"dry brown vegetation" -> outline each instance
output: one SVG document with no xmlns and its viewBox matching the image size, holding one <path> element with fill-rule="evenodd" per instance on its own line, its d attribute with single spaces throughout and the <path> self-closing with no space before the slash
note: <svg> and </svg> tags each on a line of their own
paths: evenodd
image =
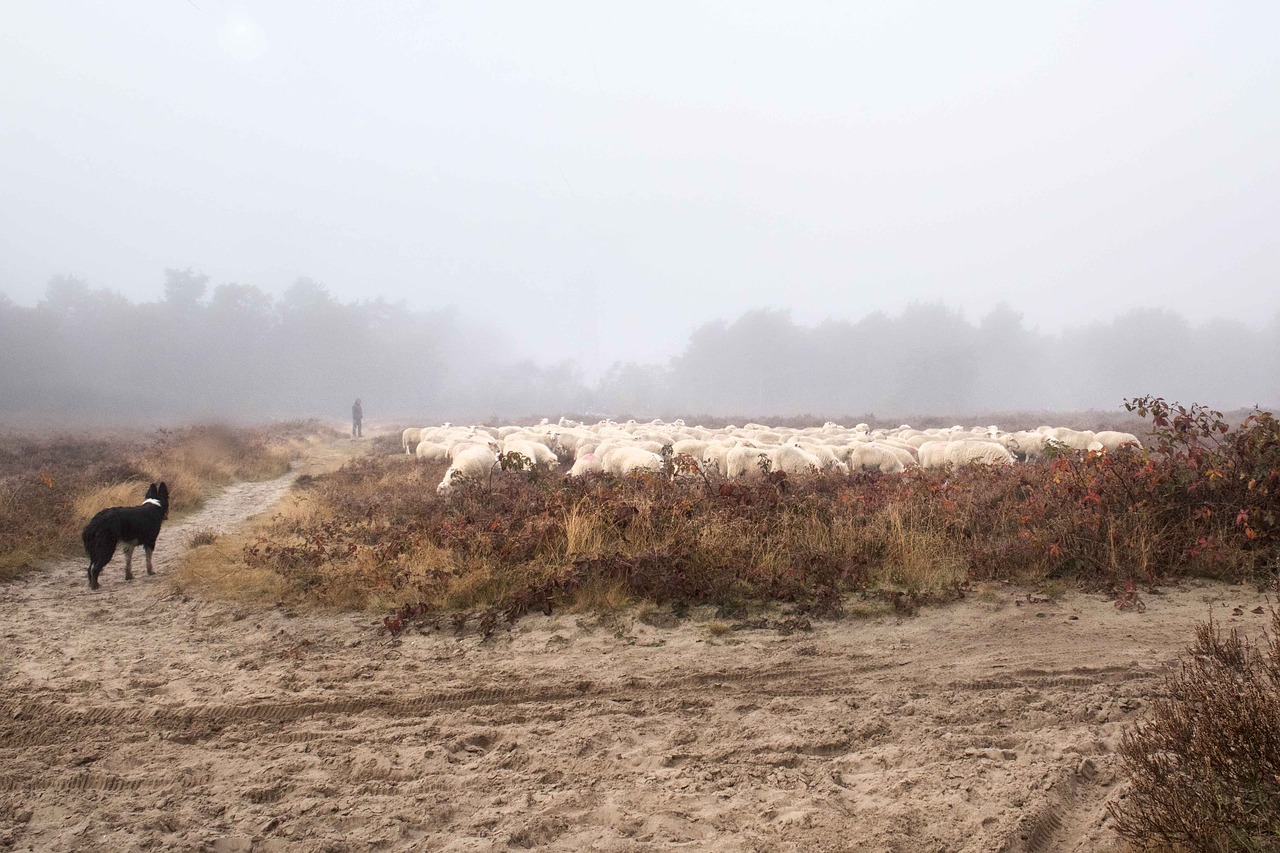
<svg viewBox="0 0 1280 853">
<path fill-rule="evenodd" d="M 1200 626 L 1179 673 L 1167 680 L 1167 694 L 1156 701 L 1149 715 L 1124 736 L 1120 754 L 1133 786 L 1127 798 L 1110 806 L 1118 832 L 1140 849 L 1182 849 L 1207 853 L 1222 851 L 1273 851 L 1280 845 L 1280 612 L 1272 609 L 1271 634 L 1263 651 L 1234 629 L 1226 633 L 1211 620 Z"/>
<path fill-rule="evenodd" d="M 300 481 L 297 501 L 245 547 L 243 562 L 219 572 L 221 585 L 269 586 L 273 595 L 340 608 L 399 609 L 402 615 L 468 610 L 485 629 L 530 610 L 645 599 L 659 604 L 712 603 L 727 611 L 779 601 L 802 613 L 832 613 L 871 599 L 910 613 L 923 601 L 961 596 L 972 583 L 1009 580 L 1042 585 L 1059 595 L 1067 584 L 1113 590 L 1122 608 L 1141 603 L 1133 584 L 1189 575 L 1234 580 L 1275 575 L 1280 529 L 1280 428 L 1270 414 L 1257 411 L 1232 428 L 1214 411 L 1142 399 L 1132 408 L 1152 420 L 1151 450 L 1063 454 L 1049 463 L 946 471 L 911 470 L 901 475 L 816 475 L 746 484 L 699 476 L 563 477 L 543 471 L 503 472 L 459 488 L 449 499 L 435 495 L 443 465 L 420 465 L 397 453 L 356 459 L 338 471 Z M 671 465 L 689 472 L 689 459 Z"/>
<path fill-rule="evenodd" d="M 104 507 L 139 504 L 149 482 L 164 480 L 170 487 L 172 512 L 178 516 L 200 505 L 217 488 L 241 480 L 257 480 L 281 475 L 308 443 L 330 437 L 331 431 L 315 422 L 291 422 L 251 429 L 209 424 L 143 433 L 113 433 L 53 434 L 9 433 L 0 438 L 0 579 L 13 579 L 45 556 L 74 552 L 79 546 L 79 530 L 93 514 Z"/>
</svg>

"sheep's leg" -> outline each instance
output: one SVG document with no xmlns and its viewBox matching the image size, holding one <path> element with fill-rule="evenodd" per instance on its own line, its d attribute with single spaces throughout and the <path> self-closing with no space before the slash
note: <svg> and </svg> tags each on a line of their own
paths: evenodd
<svg viewBox="0 0 1280 853">
<path fill-rule="evenodd" d="M 154 546 L 144 545 L 145 558 L 146 564 L 146 572 L 149 576 L 154 574 L 152 564 L 152 555 L 154 550 Z"/>
<path fill-rule="evenodd" d="M 134 578 L 131 569 L 132 553 L 136 546 L 125 542 L 123 548 L 125 559 L 125 581 L 132 581 Z"/>
</svg>

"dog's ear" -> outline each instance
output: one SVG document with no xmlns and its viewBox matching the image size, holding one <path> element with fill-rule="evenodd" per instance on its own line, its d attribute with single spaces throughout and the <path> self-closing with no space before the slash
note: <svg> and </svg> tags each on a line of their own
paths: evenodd
<svg viewBox="0 0 1280 853">
<path fill-rule="evenodd" d="M 155 499 L 158 495 L 157 487 L 155 483 L 150 483 L 145 496 L 145 499 Z"/>
<path fill-rule="evenodd" d="M 162 482 L 159 485 L 158 494 L 161 498 L 167 501 L 169 493 L 166 483 Z"/>
</svg>

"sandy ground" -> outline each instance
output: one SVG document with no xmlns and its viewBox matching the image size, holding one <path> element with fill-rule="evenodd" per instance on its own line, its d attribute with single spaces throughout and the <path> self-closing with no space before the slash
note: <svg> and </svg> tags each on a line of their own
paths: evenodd
<svg viewBox="0 0 1280 853">
<path fill-rule="evenodd" d="M 374 615 L 305 615 L 277 607 L 239 606 L 175 595 L 164 580 L 192 530 L 228 529 L 272 505 L 288 489 L 288 479 L 233 487 L 195 516 L 165 526 L 156 555 L 157 575 L 126 584 L 118 555 L 97 593 L 88 591 L 82 561 L 61 562 L 0 589 L 0 849 L 49 851 L 163 849 L 224 851 L 345 850 L 644 850 L 1090 851 L 1114 848 L 1104 803 L 1124 792 L 1115 752 L 1122 730 L 1140 716 L 1206 615 L 1259 632 L 1268 617 L 1249 612 L 1266 601 L 1249 587 L 1189 586 L 1145 597 L 1145 613 L 1121 612 L 1099 595 L 1071 594 L 1054 603 L 1029 601 L 1025 592 L 1005 588 L 913 617 L 821 622 L 806 632 L 744 626 L 720 634 L 705 619 L 652 625 L 634 616 L 530 616 L 487 641 L 421 625 L 392 640 Z"/>
</svg>

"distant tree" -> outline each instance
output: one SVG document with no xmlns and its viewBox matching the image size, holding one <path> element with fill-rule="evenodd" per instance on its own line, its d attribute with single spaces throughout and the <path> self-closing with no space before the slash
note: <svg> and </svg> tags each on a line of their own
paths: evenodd
<svg viewBox="0 0 1280 853">
<path fill-rule="evenodd" d="M 167 268 L 165 272 L 164 301 L 182 316 L 191 316 L 195 312 L 210 280 L 207 275 L 194 273 L 191 269 L 181 270 Z"/>
<path fill-rule="evenodd" d="M 116 320 L 133 306 L 121 293 L 105 289 L 92 289 L 84 280 L 68 275 L 54 275 L 47 285 L 45 298 L 37 306 L 63 317 L 79 321 L 91 321 L 100 325 L 103 320 Z"/>
<path fill-rule="evenodd" d="M 911 303 L 894 323 L 896 343 L 886 352 L 886 364 L 896 378 L 892 400 L 897 411 L 922 412 L 929 409 L 941 413 L 967 413 L 979 408 L 975 393 L 979 366 L 975 357 L 974 328 L 965 321 L 961 312 L 939 303 Z"/>
<path fill-rule="evenodd" d="M 1192 351 L 1191 329 L 1186 319 L 1171 310 L 1160 308 L 1136 308 L 1115 317 L 1108 326 L 1098 330 L 1098 345 L 1092 354 L 1095 358 L 1095 387 L 1108 405 L 1117 405 L 1123 399 L 1149 394 L 1175 400 L 1198 400 L 1190 377 L 1195 373 L 1198 355 Z"/>
<path fill-rule="evenodd" d="M 201 334 L 203 357 L 195 362 L 208 372 L 206 394 L 211 403 L 233 411 L 277 414 L 282 380 L 282 359 L 275 333 L 278 321 L 272 297 L 253 285 L 229 283 L 216 286 L 211 295 L 207 308 L 202 314 Z"/>
<path fill-rule="evenodd" d="M 232 283 L 216 286 L 209 301 L 210 316 L 218 323 L 253 321 L 262 324 L 270 324 L 273 316 L 273 299 L 255 286 Z"/>
<path fill-rule="evenodd" d="M 780 309 L 755 309 L 746 312 L 730 325 L 719 321 L 708 323 L 695 330 L 685 351 L 672 362 L 669 381 L 678 389 L 646 392 L 649 397 L 660 396 L 669 405 L 671 401 L 690 411 L 730 410 L 760 415 L 793 409 L 804 392 L 807 372 L 802 357 L 804 332 L 795 326 L 788 311 Z M 616 364 L 610 371 L 615 393 L 622 389 L 621 380 L 629 372 Z M 654 374 L 647 369 L 635 377 Z"/>
<path fill-rule="evenodd" d="M 333 305 L 332 298 L 328 290 L 321 284 L 308 277 L 300 277 L 284 292 L 281 302 L 282 311 L 287 315 L 312 311 Z"/>
<path fill-rule="evenodd" d="M 40 305 L 59 314 L 67 315 L 87 311 L 90 305 L 90 289 L 87 281 L 68 275 L 54 275 L 47 284 L 45 298 Z"/>
<path fill-rule="evenodd" d="M 629 415 L 637 418 L 654 417 L 662 413 L 667 399 L 668 370 L 660 366 L 618 362 L 612 365 L 600 382 L 598 397 L 600 404 L 608 410 L 611 415 Z"/>
<path fill-rule="evenodd" d="M 980 320 L 974 336 L 974 352 L 976 371 L 974 386 L 975 410 L 1007 412 L 1043 408 L 1052 389 L 1052 373 L 1047 354 L 1039 339 L 1023 326 L 1023 315 L 1002 301 Z"/>
</svg>

